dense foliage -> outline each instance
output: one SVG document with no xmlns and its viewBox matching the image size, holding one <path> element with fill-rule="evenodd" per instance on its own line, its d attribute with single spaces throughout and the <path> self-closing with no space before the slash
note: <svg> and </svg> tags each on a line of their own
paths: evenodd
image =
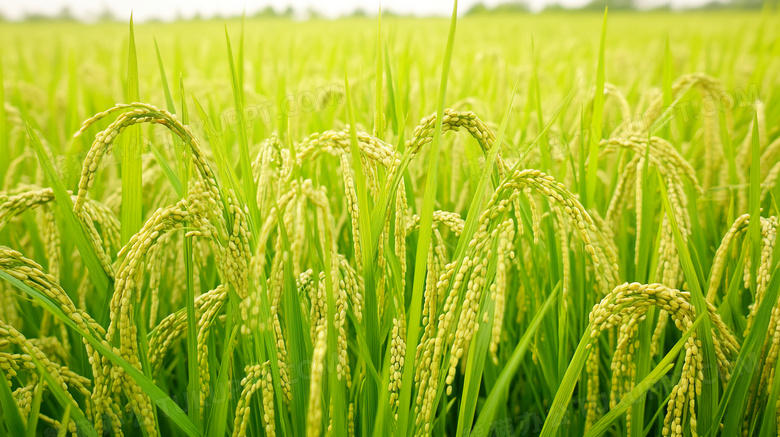
<svg viewBox="0 0 780 437">
<path fill-rule="evenodd" d="M 4 23 L 0 29 L 0 182 L 0 372 L 0 433 L 7 435 L 361 435 L 630 435 L 775 435 L 778 430 L 780 327 L 780 249 L 776 244 L 780 191 L 780 45 L 777 13 L 469 16 L 459 20 L 397 18 L 294 22 L 258 19 L 137 25 L 58 23 Z"/>
</svg>

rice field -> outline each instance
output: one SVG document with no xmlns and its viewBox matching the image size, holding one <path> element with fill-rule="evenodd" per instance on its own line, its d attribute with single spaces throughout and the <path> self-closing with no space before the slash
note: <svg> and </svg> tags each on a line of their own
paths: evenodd
<svg viewBox="0 0 780 437">
<path fill-rule="evenodd" d="M 438 18 L 348 18 L 299 22 L 253 18 L 163 23 L 0 22 L 0 368 L 0 435 L 14 436 L 526 436 L 775 436 L 780 429 L 780 284 L 778 230 L 780 187 L 780 17 L 768 8 L 761 12 L 556 13 Z"/>
</svg>

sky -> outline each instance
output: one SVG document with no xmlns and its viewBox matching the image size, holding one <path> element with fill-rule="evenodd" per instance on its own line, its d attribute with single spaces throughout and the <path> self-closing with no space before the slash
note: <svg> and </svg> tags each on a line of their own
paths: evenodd
<svg viewBox="0 0 780 437">
<path fill-rule="evenodd" d="M 335 17 L 349 13 L 358 8 L 371 12 L 377 11 L 380 5 L 379 0 L 263 0 L 257 1 L 237 0 L 0 0 L 0 12 L 5 18 L 15 20 L 23 18 L 28 13 L 55 15 L 66 6 L 78 19 L 92 20 L 108 9 L 118 18 L 128 18 L 132 8 L 135 21 L 145 21 L 151 19 L 173 20 L 178 16 L 189 18 L 197 13 L 205 17 L 217 15 L 238 15 L 245 9 L 250 14 L 271 5 L 279 11 L 291 5 L 299 14 L 313 8 L 327 17 Z M 452 8 L 452 0 L 393 0 L 382 2 L 382 8 L 396 13 L 420 15 L 450 15 Z M 555 3 L 567 6 L 581 6 L 590 0 L 525 0 L 532 10 L 539 10 L 546 5 Z M 677 8 L 702 4 L 709 0 L 671 0 L 672 6 Z M 459 0 L 459 11 L 465 11 L 481 0 Z M 664 0 L 645 0 L 640 3 L 646 5 L 664 4 Z M 482 0 L 482 3 L 490 6 L 505 2 L 505 0 Z"/>
</svg>

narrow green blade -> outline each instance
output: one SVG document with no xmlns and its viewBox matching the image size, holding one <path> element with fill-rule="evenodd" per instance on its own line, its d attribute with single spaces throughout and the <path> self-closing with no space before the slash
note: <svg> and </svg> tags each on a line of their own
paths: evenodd
<svg viewBox="0 0 780 437">
<path fill-rule="evenodd" d="M 383 76 L 384 70 L 383 66 L 382 47 L 381 19 L 382 13 L 380 4 L 379 12 L 377 18 L 377 32 L 376 59 L 375 82 L 375 104 L 374 127 L 374 135 L 380 139 L 384 139 L 385 126 L 383 100 Z"/>
<path fill-rule="evenodd" d="M 554 292 L 549 295 L 547 299 L 541 307 L 535 314 L 519 341 L 507 363 L 501 372 L 497 380 L 480 410 L 474 429 L 488 429 L 500 405 L 509 389 L 514 376 L 518 370 L 526 352 L 529 347 L 544 316 L 552 307 L 558 296 L 559 286 Z"/>
<path fill-rule="evenodd" d="M 371 230 L 370 211 L 366 180 L 357 138 L 357 129 L 350 86 L 345 68 L 345 80 L 347 111 L 350 135 L 350 147 L 358 207 L 361 248 L 362 253 L 354 255 L 363 259 L 364 297 L 365 301 L 364 312 L 364 327 L 371 366 L 378 367 L 380 359 L 380 323 L 378 315 L 378 309 L 379 303 L 374 282 L 375 257 L 380 256 L 376 252 Z M 378 395 L 379 386 L 374 384 L 366 384 L 364 401 L 361 408 L 366 426 L 365 433 L 369 436 L 373 431 L 373 425 L 376 413 L 376 402 Z"/>
<path fill-rule="evenodd" d="M 70 421 L 71 406 L 70 404 L 66 406 L 66 407 L 61 420 L 60 423 L 69 423 Z M 57 434 L 57 437 L 66 437 L 66 435 L 68 431 L 68 427 L 62 426 L 59 430 Z"/>
<path fill-rule="evenodd" d="M 129 126 L 122 137 L 121 165 L 122 177 L 121 230 L 121 244 L 127 243 L 130 239 L 142 226 L 143 214 L 142 162 L 141 158 L 142 146 L 140 139 L 141 132 L 139 126 Z M 130 103 L 139 101 L 139 84 L 138 69 L 134 36 L 133 19 L 131 13 L 129 32 L 129 39 L 127 69 L 127 90 L 126 101 Z"/>
<path fill-rule="evenodd" d="M 234 107 L 237 124 L 236 130 L 238 134 L 239 144 L 240 163 L 242 183 L 243 200 L 247 203 L 250 213 L 250 231 L 253 224 L 257 224 L 260 220 L 256 197 L 257 190 L 251 168 L 252 161 L 250 157 L 246 123 L 244 115 L 243 100 L 243 84 L 240 80 L 244 76 L 238 72 L 234 63 L 231 42 L 225 26 L 225 34 L 227 46 L 234 100 Z M 243 68 L 239 65 L 239 69 Z"/>
<path fill-rule="evenodd" d="M 149 143 L 150 150 L 161 167 L 165 175 L 179 198 L 185 198 L 186 196 L 181 181 L 174 171 L 171 167 L 168 161 L 159 149 L 154 143 Z"/>
<path fill-rule="evenodd" d="M 699 431 L 707 430 L 712 426 L 714 412 L 717 408 L 718 394 L 720 382 L 712 334 L 711 322 L 708 317 L 701 325 L 698 337 L 702 342 L 704 359 L 704 372 L 705 381 L 702 385 L 697 417 Z M 707 313 L 707 303 L 700 284 L 699 275 L 694 265 L 688 244 L 683 240 L 674 210 L 671 206 L 666 188 L 659 174 L 659 184 L 663 206 L 672 229 L 677 250 L 682 268 L 690 293 L 691 301 L 697 314 Z"/>
<path fill-rule="evenodd" d="M 569 403 L 574 390 L 581 373 L 584 368 L 589 352 L 586 348 L 590 340 L 589 334 L 592 330 L 592 326 L 589 324 L 584 331 L 585 333 L 581 339 L 579 344 L 561 381 L 556 392 L 548 414 L 541 431 L 540 437 L 551 437 L 556 435 L 567 412 Z"/>
<path fill-rule="evenodd" d="M 10 382 L 7 380 L 6 373 L 1 367 L 0 369 L 0 406 L 2 406 L 2 411 L 10 436 L 15 437 L 24 437 L 25 435 L 24 431 L 26 427 L 20 413 L 9 386 Z"/>
<path fill-rule="evenodd" d="M 306 339 L 308 335 L 304 332 L 303 317 L 301 312 L 300 299 L 293 272 L 292 253 L 287 233 L 281 211 L 277 208 L 279 231 L 283 253 L 283 272 L 285 281 L 282 298 L 283 306 L 283 313 L 286 323 L 288 352 L 290 363 L 310 363 L 312 358 L 308 349 Z M 305 431 L 306 416 L 309 390 L 308 384 L 297 383 L 291 386 L 292 396 L 290 406 L 292 417 L 292 430 L 294 435 L 302 435 Z M 304 372 L 308 367 L 293 366 L 290 377 L 294 381 L 301 381 L 310 376 Z M 335 307 L 332 301 L 329 309 Z"/>
<path fill-rule="evenodd" d="M 759 262 L 762 242 L 761 230 L 760 203 L 761 181 L 760 169 L 761 171 L 760 160 L 761 156 L 757 113 L 754 113 L 752 134 L 751 139 L 751 160 L 750 175 L 749 198 L 749 205 L 750 219 L 748 229 L 748 233 L 750 241 L 751 255 L 750 286 L 754 296 L 756 294 L 757 280 L 756 274 Z"/>
<path fill-rule="evenodd" d="M 4 148 L 4 150 L 10 150 L 10 145 L 8 141 L 8 129 L 5 106 L 5 95 L 4 86 L 0 86 L 0 143 Z M 6 173 L 10 164 L 10 160 L 6 159 L 0 164 L 0 188 L 7 189 L 3 185 Z M 0 60 L 0 84 L 4 84 L 4 78 L 2 57 Z"/>
<path fill-rule="evenodd" d="M 234 327 L 226 337 L 227 341 L 224 346 L 224 350 L 220 362 L 221 362 L 216 385 L 217 395 L 227 394 L 228 388 L 230 383 L 229 378 L 231 371 L 231 366 L 233 362 L 232 357 L 236 342 L 235 340 L 238 333 L 238 327 Z M 229 402 L 226 395 L 225 399 L 214 404 L 211 410 L 207 424 L 205 435 L 210 436 L 224 436 L 226 431 L 227 424 L 230 419 L 228 413 L 228 408 Z"/>
<path fill-rule="evenodd" d="M 428 253 L 432 235 L 432 226 L 437 184 L 438 168 L 438 163 L 440 152 L 444 110 L 448 79 L 454 43 L 457 18 L 457 0 L 455 0 L 450 25 L 447 43 L 444 58 L 437 105 L 437 117 L 431 147 L 423 205 L 420 215 L 420 228 L 416 252 L 411 309 L 407 329 L 406 347 L 397 422 L 394 436 L 399 437 L 406 437 L 409 415 L 413 408 L 411 404 L 416 347 L 418 343 L 422 303 Z"/>
<path fill-rule="evenodd" d="M 43 391 L 43 384 L 36 384 L 33 395 L 32 403 L 31 403 L 29 415 L 27 419 L 27 427 L 25 437 L 35 437 L 37 432 L 37 428 L 39 417 Z"/>
<path fill-rule="evenodd" d="M 605 74 L 604 59 L 604 51 L 606 38 L 607 8 L 605 8 L 604 16 L 602 26 L 599 50 L 599 55 L 596 78 L 596 85 L 592 111 L 589 138 L 589 163 L 586 184 L 587 190 L 587 194 L 583 204 L 587 207 L 595 203 L 596 184 L 598 179 L 597 174 L 598 170 L 599 146 L 602 130 L 602 123 L 604 99 Z"/>
<path fill-rule="evenodd" d="M 776 268 L 773 274 L 765 295 L 756 313 L 752 327 L 743 343 L 734 366 L 733 375 L 726 388 L 722 400 L 718 406 L 717 413 L 710 432 L 714 433 L 718 424 L 722 422 L 723 426 L 721 435 L 733 435 L 740 432 L 745 413 L 745 404 L 748 398 L 752 380 L 756 373 L 760 373 L 761 367 L 757 363 L 768 332 L 773 303 L 775 303 L 780 295 L 780 271 Z"/>
<path fill-rule="evenodd" d="M 667 35 L 665 46 L 663 61 L 662 94 L 664 108 L 670 107 L 672 103 L 673 59 L 670 46 L 669 36 Z M 672 142 L 679 150 L 679 146 L 677 142 L 671 141 L 671 125 L 665 125 L 661 133 L 661 137 Z"/>
<path fill-rule="evenodd" d="M 46 152 L 36 132 L 27 124 L 27 133 L 38 156 L 39 162 L 47 179 L 53 190 L 57 204 L 70 234 L 73 238 L 97 292 L 96 299 L 105 303 L 103 312 L 97 315 L 97 321 L 103 326 L 108 320 L 108 301 L 113 285 L 112 280 L 105 271 L 92 245 L 83 224 L 73 210 L 73 203 L 70 195 L 66 190 Z"/>
</svg>

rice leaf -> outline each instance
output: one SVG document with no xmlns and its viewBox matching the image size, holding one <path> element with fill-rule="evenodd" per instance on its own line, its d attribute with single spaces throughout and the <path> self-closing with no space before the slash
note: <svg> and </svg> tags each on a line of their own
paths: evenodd
<svg viewBox="0 0 780 437">
<path fill-rule="evenodd" d="M 71 406 L 69 403 L 66 407 L 61 420 L 60 423 L 69 423 L 70 419 Z M 65 437 L 68 431 L 68 427 L 63 426 L 58 430 L 57 437 Z"/>
<path fill-rule="evenodd" d="M 739 355 L 733 371 L 734 376 L 730 379 L 716 413 L 716 419 L 723 418 L 723 433 L 738 432 L 742 425 L 743 411 L 752 379 L 752 375 L 759 370 L 757 366 L 765 340 L 771 314 L 771 308 L 777 300 L 780 292 L 780 277 L 776 268 L 756 314 L 751 328 L 740 349 Z M 752 145 L 751 153 L 753 154 L 751 167 L 750 204 L 751 215 L 748 227 L 748 235 L 750 242 L 750 252 L 752 259 L 750 286 L 755 291 L 756 281 L 756 266 L 760 257 L 761 238 L 759 225 L 760 221 L 760 213 L 758 201 L 758 196 L 760 192 L 760 181 L 759 176 L 760 170 L 757 119 L 754 114 Z"/>
<path fill-rule="evenodd" d="M 142 164 L 141 158 L 142 150 L 141 135 L 139 126 L 129 126 L 122 137 L 121 142 L 122 200 L 120 211 L 121 221 L 121 238 L 122 244 L 127 243 L 130 239 L 142 226 L 143 209 Z M 132 13 L 131 13 L 129 29 L 129 39 L 127 65 L 127 72 L 126 101 L 131 102 L 139 102 L 139 81 Z"/>
<path fill-rule="evenodd" d="M 26 427 L 10 388 L 10 382 L 7 378 L 5 370 L 0 367 L 0 406 L 2 406 L 2 415 L 5 420 L 6 425 L 11 437 L 25 437 L 24 431 Z"/>
<path fill-rule="evenodd" d="M 664 48 L 662 79 L 662 90 L 663 104 L 665 108 L 671 107 L 672 102 L 673 63 L 672 51 L 671 53 L 669 36 L 667 35 Z M 662 130 L 661 137 L 670 141 L 679 149 L 679 143 L 672 141 L 671 132 L 671 128 L 667 123 Z"/>
<path fill-rule="evenodd" d="M 447 43 L 444 58 L 437 104 L 437 116 L 430 151 L 425 192 L 422 209 L 420 213 L 420 228 L 417 246 L 413 284 L 412 298 L 407 327 L 406 349 L 404 357 L 405 364 L 403 370 L 398 415 L 394 437 L 406 437 L 409 415 L 412 409 L 411 400 L 413 371 L 415 364 L 415 353 L 419 335 L 423 291 L 426 273 L 427 258 L 432 234 L 431 230 L 437 185 L 438 169 L 438 164 L 441 142 L 443 117 L 447 86 L 454 42 L 457 18 L 457 0 L 455 0 L 449 30 Z M 497 150 L 499 146 L 493 146 Z"/>
<path fill-rule="evenodd" d="M 469 436 L 478 398 L 493 325 L 495 310 L 495 300 L 488 297 L 489 293 L 483 293 L 479 305 L 480 310 L 477 317 L 481 322 L 470 344 L 468 356 L 466 362 L 465 377 L 460 399 L 460 406 L 458 414 L 458 424 L 456 437 Z M 489 264 L 486 279 L 489 284 L 495 278 L 496 264 L 497 258 L 494 257 Z M 499 244 L 496 237 L 492 243 L 494 253 Z"/>
<path fill-rule="evenodd" d="M 176 194 L 181 199 L 186 198 L 186 196 L 181 181 L 169 164 L 168 161 L 159 149 L 154 144 L 150 142 L 149 147 L 155 158 L 162 169 L 166 177 L 170 183 Z"/>
<path fill-rule="evenodd" d="M 279 231 L 283 253 L 283 270 L 285 285 L 282 298 L 283 302 L 284 317 L 286 321 L 288 350 L 290 363 L 311 363 L 311 352 L 307 348 L 306 340 L 309 336 L 304 333 L 300 303 L 300 299 L 293 272 L 290 244 L 281 211 L 277 208 Z M 305 432 L 306 414 L 307 409 L 305 407 L 309 401 L 308 396 L 308 386 L 303 384 L 296 384 L 291 387 L 292 395 L 291 407 L 292 419 L 292 430 L 295 435 L 301 435 Z M 302 370 L 299 365 L 294 365 L 290 370 L 290 380 L 304 380 L 310 375 L 300 374 Z M 335 307 L 332 303 L 329 310 Z"/>
<path fill-rule="evenodd" d="M 761 371 L 760 362 L 761 350 L 767 336 L 771 315 L 772 307 L 780 294 L 780 271 L 776 268 L 773 273 L 765 295 L 761 302 L 755 316 L 752 327 L 743 343 L 732 372 L 732 377 L 729 381 L 717 410 L 713 426 L 712 433 L 719 422 L 723 424 L 722 435 L 734 435 L 733 432 L 739 432 L 745 414 L 744 409 L 752 379 L 756 373 Z"/>
<path fill-rule="evenodd" d="M 163 62 L 162 58 L 157 41 L 156 36 L 154 39 L 155 49 L 157 57 L 158 65 L 160 72 L 161 81 L 168 111 L 172 113 L 176 113 L 175 106 L 169 86 L 167 79 Z M 174 141 L 180 137 L 174 135 Z"/>
<path fill-rule="evenodd" d="M 769 393 L 763 415 L 759 432 L 759 437 L 767 437 L 774 436 L 777 431 L 776 420 L 777 422 L 777 401 L 780 394 L 780 378 L 774 378 Z M 780 361 L 779 359 L 775 366 L 775 375 L 777 375 L 780 370 Z"/>
<path fill-rule="evenodd" d="M 702 322 L 697 338 L 702 341 L 704 360 L 704 381 L 701 392 L 697 418 L 699 431 L 707 430 L 713 425 L 713 414 L 717 407 L 719 380 L 717 362 L 713 342 L 711 324 L 709 317 Z M 707 304 L 699 280 L 699 274 L 694 266 L 688 244 L 684 241 L 677 223 L 675 212 L 671 206 L 666 188 L 659 173 L 659 184 L 663 206 L 672 229 L 676 246 L 686 281 L 690 291 L 691 301 L 698 315 L 707 312 Z"/>
<path fill-rule="evenodd" d="M 604 61 L 604 51 L 606 38 L 607 8 L 605 9 L 601 32 L 595 91 L 592 110 L 589 137 L 589 151 L 588 155 L 589 163 L 587 177 L 587 194 L 583 202 L 586 207 L 595 202 L 598 166 L 599 150 L 599 143 L 601 139 L 602 131 L 602 124 L 604 100 L 605 74 Z"/>
<path fill-rule="evenodd" d="M 218 378 L 215 385 L 216 395 L 225 397 L 219 402 L 215 402 L 210 412 L 205 430 L 205 435 L 210 436 L 221 436 L 225 435 L 228 421 L 229 421 L 228 410 L 229 403 L 228 398 L 228 389 L 230 386 L 229 376 L 231 372 L 231 366 L 233 363 L 233 353 L 236 343 L 236 338 L 238 334 L 238 326 L 226 332 L 223 354 L 220 361 L 220 366 L 218 374 Z M 231 319 L 228 318 L 229 324 Z"/>
<path fill-rule="evenodd" d="M 39 162 L 54 193 L 56 201 L 69 233 L 73 238 L 95 288 L 97 300 L 104 303 L 102 312 L 98 314 L 96 318 L 97 322 L 104 326 L 108 319 L 108 302 L 113 286 L 113 281 L 107 274 L 99 260 L 91 243 L 83 224 L 75 214 L 71 197 L 62 183 L 37 134 L 28 123 L 27 133 L 37 154 Z"/>
<path fill-rule="evenodd" d="M 5 106 L 5 93 L 4 86 L 0 86 L 0 145 L 6 145 L 10 146 L 8 139 L 8 131 L 7 118 Z M 5 177 L 11 160 L 3 160 L 4 162 L 0 164 L 0 179 L 0 183 L 4 185 Z M 2 57 L 0 57 L 0 84 L 4 84 L 4 77 Z M 7 189 L 9 187 L 4 187 L 0 185 L 0 187 Z"/>
<path fill-rule="evenodd" d="M 192 244 L 192 238 L 184 236 L 184 258 L 186 290 L 185 301 L 187 316 L 187 351 L 188 357 L 198 357 L 198 330 L 195 307 L 194 270 Z M 197 429 L 201 430 L 202 405 L 200 405 L 200 396 L 196 395 L 201 392 L 200 382 L 201 380 L 200 367 L 197 359 L 187 359 L 188 375 L 188 383 L 187 387 L 190 399 L 191 406 L 188 410 L 188 415 L 193 424 Z"/>
<path fill-rule="evenodd" d="M 761 186 L 760 163 L 761 155 L 757 111 L 754 115 L 752 126 L 753 126 L 751 138 L 751 158 L 750 175 L 749 198 L 749 205 L 750 219 L 748 227 L 748 234 L 750 242 L 751 254 L 750 287 L 754 295 L 756 294 L 757 282 L 757 269 L 759 264 L 762 240 L 761 232 L 760 199 Z"/>
<path fill-rule="evenodd" d="M 722 143 L 725 160 L 727 162 L 728 170 L 728 181 L 730 185 L 735 186 L 739 184 L 739 179 L 737 173 L 736 166 L 735 153 L 730 133 L 728 129 L 725 112 L 718 110 L 721 143 Z"/>
<path fill-rule="evenodd" d="M 378 308 L 379 303 L 374 282 L 374 269 L 377 264 L 374 259 L 379 255 L 375 249 L 374 241 L 370 238 L 372 234 L 371 229 L 369 200 L 366 186 L 366 179 L 362 164 L 362 160 L 358 143 L 352 96 L 346 70 L 345 70 L 346 102 L 350 136 L 350 150 L 352 158 L 356 195 L 358 199 L 359 228 L 362 254 L 354 254 L 362 258 L 364 267 L 363 272 L 365 295 L 364 328 L 370 360 L 373 366 L 377 366 L 380 360 L 380 350 Z M 363 432 L 367 435 L 372 434 L 376 411 L 376 404 L 379 388 L 376 384 L 369 384 L 364 385 L 365 396 L 362 406 L 365 428 Z"/>
<path fill-rule="evenodd" d="M 538 67 L 536 59 L 536 54 L 533 36 L 531 42 L 531 49 L 533 72 L 531 81 L 533 90 L 535 110 L 537 117 L 538 129 L 542 130 L 544 125 L 541 101 L 541 94 L 538 75 Z M 542 132 L 538 141 L 541 160 L 540 161 L 540 171 L 549 172 L 550 164 L 550 154 L 549 145 L 546 134 Z"/>
<path fill-rule="evenodd" d="M 569 403 L 575 387 L 586 362 L 590 350 L 586 348 L 590 341 L 590 333 L 593 327 L 589 324 L 584 331 L 585 333 L 580 340 L 578 346 L 573 355 L 569 365 L 558 387 L 541 431 L 540 437 L 549 437 L 556 435 L 567 412 Z"/>
<path fill-rule="evenodd" d="M 390 120 L 395 136 L 403 137 L 402 129 L 400 118 L 400 99 L 396 102 L 395 89 L 395 80 L 393 76 L 392 68 L 388 51 L 387 44 L 384 45 L 386 63 L 384 62 L 388 99 L 388 108 Z M 403 149 L 398 151 L 403 153 Z"/>
<path fill-rule="evenodd" d="M 650 146 L 645 149 L 642 183 L 641 214 L 643 224 L 640 230 L 638 246 L 635 250 L 639 253 L 636 266 L 637 274 L 636 280 L 646 284 L 654 281 L 655 271 L 650 264 L 654 257 L 653 248 L 653 228 L 655 204 L 653 195 L 656 191 L 656 179 L 650 172 Z M 634 380 L 637 385 L 649 376 L 651 364 L 650 348 L 642 347 L 635 352 L 637 366 Z M 635 401 L 630 405 L 632 417 L 644 418 L 645 413 L 646 399 L 644 393 L 640 393 Z M 652 323 L 644 323 L 639 326 L 639 337 L 641 344 L 651 344 L 654 327 Z M 632 426 L 630 429 L 632 437 L 643 437 L 643 430 L 641 426 Z M 650 307 L 646 315 L 647 320 L 653 321 L 658 310 L 654 307 Z"/>
<path fill-rule="evenodd" d="M 549 295 L 544 303 L 536 312 L 513 351 L 511 356 L 502 370 L 497 380 L 481 408 L 474 427 L 475 430 L 486 430 L 493 421 L 496 413 L 508 392 L 513 379 L 521 364 L 526 352 L 530 345 L 543 318 L 553 305 L 559 295 L 560 287 L 556 287 L 553 292 Z"/>
<path fill-rule="evenodd" d="M 244 113 L 243 90 L 243 83 L 238 80 L 243 78 L 243 74 L 238 71 L 234 63 L 231 42 L 225 25 L 225 35 L 227 44 L 228 58 L 231 74 L 231 82 L 233 90 L 235 116 L 237 125 L 236 130 L 238 135 L 240 164 L 241 171 L 243 200 L 249 208 L 250 214 L 250 230 L 256 224 L 260 222 L 259 212 L 256 200 L 256 196 L 257 190 L 251 168 L 251 159 L 249 153 L 249 147 L 247 133 L 247 127 Z"/>
<path fill-rule="evenodd" d="M 339 383 L 338 364 L 332 365 L 339 362 L 338 349 L 337 344 L 338 340 L 335 322 L 336 307 L 334 286 L 331 275 L 325 273 L 324 278 L 326 291 L 327 313 L 327 351 L 325 357 L 327 365 L 328 387 L 330 394 L 330 403 L 332 410 L 330 426 L 334 435 L 347 435 L 346 416 L 339 413 L 347 411 L 345 389 L 344 385 Z M 334 244 L 330 235 L 324 235 L 323 239 L 325 247 L 323 251 L 323 270 L 328 271 L 326 266 L 332 266 L 332 258 L 330 249 Z M 291 272 L 287 282 L 294 286 L 295 282 Z M 292 268 L 292 262 L 285 266 L 286 271 Z M 302 296 L 297 296 L 299 302 Z M 370 358 L 367 362 L 371 363 Z"/>
<path fill-rule="evenodd" d="M 376 57 L 375 84 L 375 103 L 374 126 L 374 135 L 380 139 L 384 139 L 385 133 L 384 107 L 383 102 L 383 78 L 384 71 L 382 51 L 382 33 L 381 22 L 382 12 L 380 3 L 379 12 L 377 15 L 377 34 Z"/>
<path fill-rule="evenodd" d="M 39 383 L 34 386 L 33 397 L 27 422 L 25 437 L 35 437 L 37 430 L 37 426 L 38 424 L 43 391 L 43 384 Z"/>
</svg>

